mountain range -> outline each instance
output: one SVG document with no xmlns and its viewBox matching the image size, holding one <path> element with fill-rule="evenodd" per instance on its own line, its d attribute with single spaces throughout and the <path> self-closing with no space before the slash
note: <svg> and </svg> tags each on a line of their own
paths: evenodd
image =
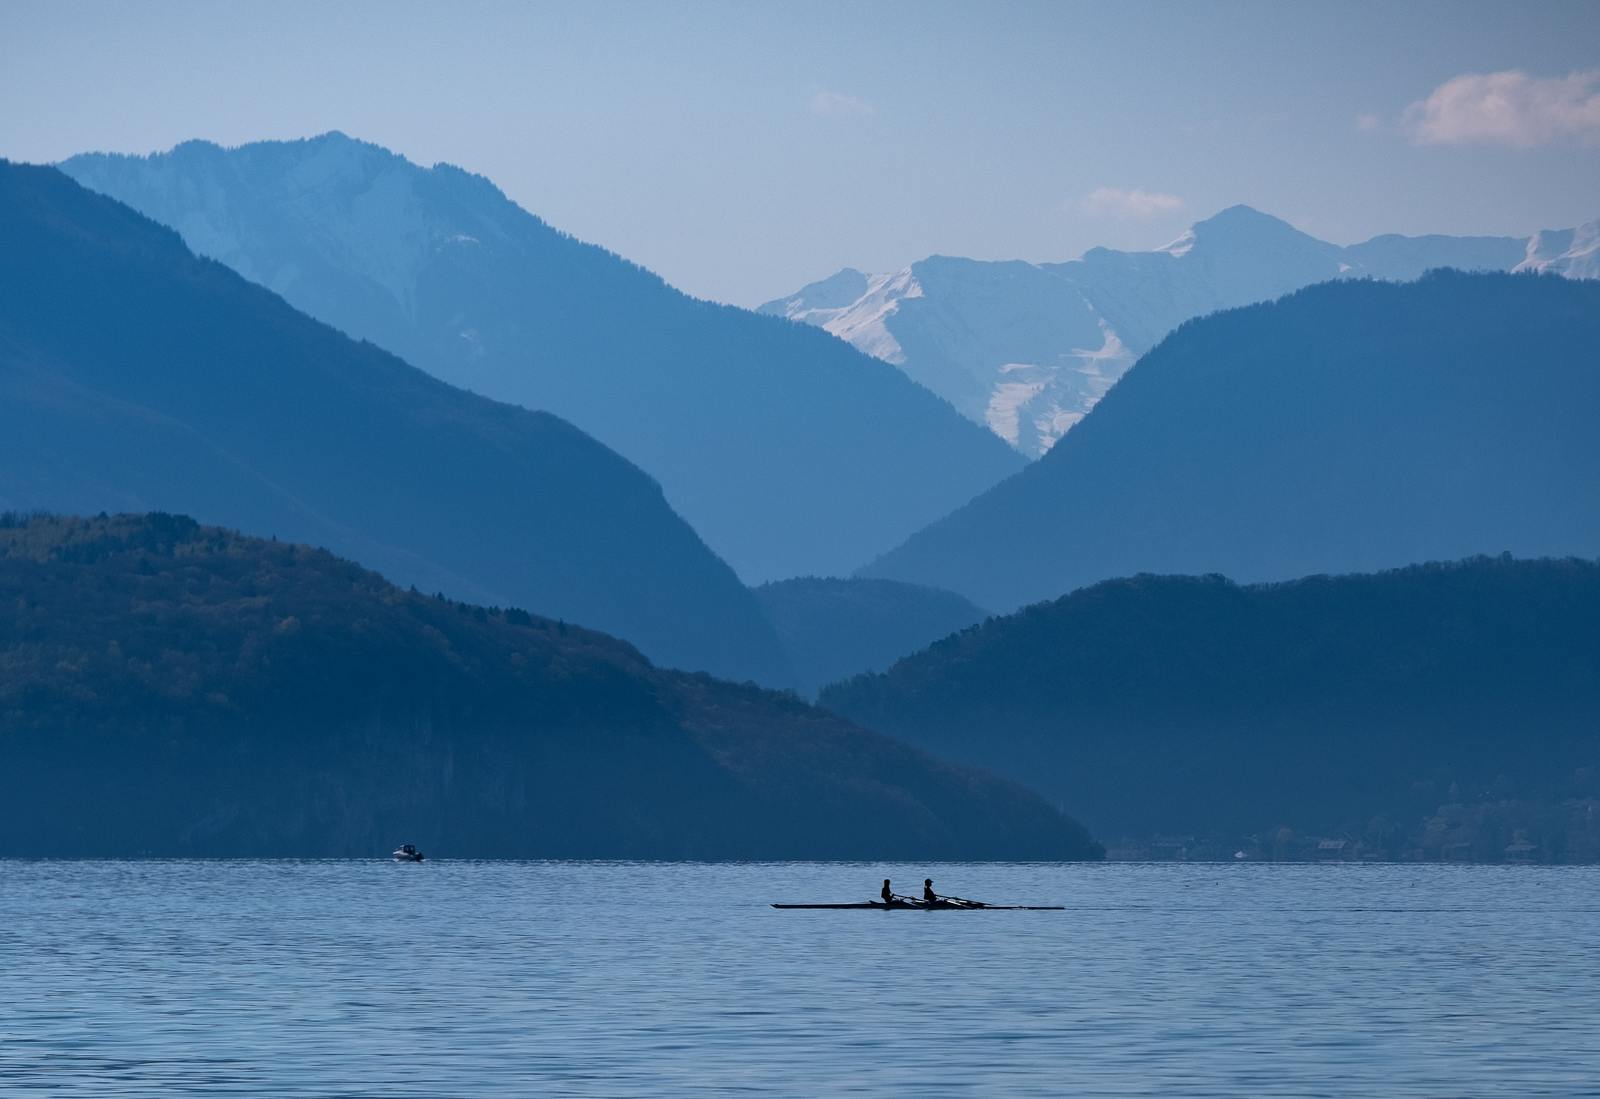
<svg viewBox="0 0 1600 1099">
<path fill-rule="evenodd" d="M 0 520 L 0 857 L 374 857 L 409 839 L 431 856 L 625 858 L 1095 858 L 1100 851 L 1078 825 L 1017 785 L 937 760 L 782 694 L 654 667 L 628 644 L 560 621 L 409 592 L 323 550 L 238 535 L 179 516 L 155 515 Z"/>
<path fill-rule="evenodd" d="M 1278 829 L 1358 837 L 1372 831 L 1387 858 L 1419 842 L 1423 821 L 1447 804 L 1530 802 L 1561 820 L 1563 799 L 1586 798 L 1578 831 L 1600 840 L 1600 629 L 1600 562 L 1577 560 L 1520 561 L 1507 557 L 1242 587 L 1220 577 L 1143 576 L 1107 582 L 968 628 L 877 674 L 825 689 L 822 704 L 865 725 L 1013 777 L 1068 805 L 1099 835 L 1262 834 Z M 1507 834 L 1478 855 L 1498 859 L 1512 837 Z"/>
<path fill-rule="evenodd" d="M 195 252 L 221 262 L 351 336 L 372 342 L 450 383 L 500 400 L 560 415 L 646 470 L 661 483 L 669 503 L 748 584 L 809 574 L 843 575 L 1021 467 L 1022 457 L 896 369 L 818 331 L 687 297 L 644 269 L 559 231 L 516 205 L 487 180 L 445 164 L 426 169 L 377 146 L 332 133 L 310 140 L 260 143 L 229 149 L 196 140 L 151 157 L 83 155 L 60 165 L 72 177 L 176 229 Z"/>
<path fill-rule="evenodd" d="M 1414 279 L 1430 269 L 1543 271 L 1575 278 L 1600 278 L 1600 220 L 1572 230 L 1543 231 L 1530 238 L 1383 235 L 1353 246 L 1331 245 L 1246 206 L 1236 206 L 1198 223 L 1167 247 L 1143 253 L 1096 248 L 1065 263 L 990 262 L 936 255 L 889 274 L 867 275 L 850 268 L 761 307 L 761 311 L 819 326 L 899 368 L 1029 455 L 1041 455 L 1081 419 L 1135 361 L 1186 319 L 1274 298 L 1318 282 L 1341 278 Z"/>
<path fill-rule="evenodd" d="M 379 349 L 298 313 L 279 296 L 188 250 L 176 233 L 47 167 L 0 164 L 0 508 L 65 511 L 182 510 L 240 530 L 322 545 L 381 570 L 393 581 L 480 602 L 517 606 L 617 634 L 668 665 L 773 683 L 789 682 L 786 659 L 754 596 L 669 506 L 655 480 L 567 422 L 454 389 Z"/>
<path fill-rule="evenodd" d="M 862 574 L 949 589 L 998 612 L 1054 597 L 1097 581 L 1141 572 L 1225 575 L 1242 582 L 1378 569 L 1508 550 L 1520 556 L 1600 556 L 1600 290 L 1600 282 L 1537 274 L 1469 274 L 1439 270 L 1410 283 L 1342 279 L 1183 324 L 1130 369 L 1084 421 L 1038 461 L 864 569 Z"/>
<path fill-rule="evenodd" d="M 983 263 L 934 257 L 886 279 L 846 271 L 758 314 L 690 299 L 626 260 L 553 230 L 480 178 L 333 135 L 226 149 L 195 141 L 154 157 L 80 156 L 59 170 L 0 163 L 0 504 L 0 727 L 10 769 L 0 780 L 0 834 L 14 854 L 358 854 L 409 820 L 461 853 L 606 857 L 1095 857 L 1087 832 L 1030 793 L 863 731 L 850 720 L 1034 785 L 1106 830 L 1233 833 L 1285 827 L 1396 834 L 1385 821 L 1449 814 L 1463 789 L 1556 803 L 1591 791 L 1594 661 L 1581 625 L 1592 620 L 1596 567 L 1581 561 L 1492 561 L 1325 578 L 1505 550 L 1528 559 L 1600 556 L 1600 224 L 1530 238 L 1381 238 L 1341 249 L 1242 206 L 1222 212 L 1158 253 L 1091 252 L 1070 264 Z M 703 673 L 816 692 L 832 712 Z"/>
</svg>

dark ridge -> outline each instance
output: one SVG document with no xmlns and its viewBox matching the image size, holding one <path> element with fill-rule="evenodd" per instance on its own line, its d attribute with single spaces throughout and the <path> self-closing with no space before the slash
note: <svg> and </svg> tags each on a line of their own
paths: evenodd
<svg viewBox="0 0 1600 1099">
<path fill-rule="evenodd" d="M 1365 571 L 1508 550 L 1520 556 L 1595 556 L 1600 543 L 1600 283 L 1552 276 L 1434 272 L 1414 283 L 1343 280 L 1185 323 L 1140 360 L 1077 427 L 1037 463 L 921 532 L 862 572 L 956 590 L 984 606 L 1007 610 L 1109 578 L 1140 572 L 1226 575 L 1241 581 L 1279 580 L 1321 572 Z"/>
<path fill-rule="evenodd" d="M 244 536 L 170 514 L 89 518 L 4 518 L 0 531 L 0 856 L 382 856 L 403 837 L 437 857 L 1091 859 L 1101 852 L 1079 826 L 1019 786 L 940 761 L 780 693 L 652 667 L 631 645 L 558 620 L 405 590 L 323 550 Z"/>
<path fill-rule="evenodd" d="M 1237 845 L 1281 829 L 1358 837 L 1387 829 L 1384 856 L 1424 849 L 1425 822 L 1451 804 L 1521 802 L 1556 820 L 1541 843 L 1544 852 L 1600 860 L 1600 827 L 1566 825 L 1566 799 L 1600 799 L 1600 566 L 1585 560 L 1519 560 L 1503 557 L 1416 566 L 1371 575 L 1317 576 L 1286 583 L 1240 586 L 1221 577 L 1143 576 L 1102 583 L 947 637 L 879 675 L 861 676 L 823 691 L 822 704 L 870 727 L 1020 779 L 1070 806 L 1101 836 L 1175 834 L 1220 836 Z M 1474 837 L 1478 857 L 1497 857 L 1513 837 Z"/>
</svg>

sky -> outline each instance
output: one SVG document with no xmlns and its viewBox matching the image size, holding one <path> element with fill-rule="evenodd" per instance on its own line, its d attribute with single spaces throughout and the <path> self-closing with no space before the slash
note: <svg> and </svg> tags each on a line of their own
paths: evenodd
<svg viewBox="0 0 1600 1099">
<path fill-rule="evenodd" d="M 931 254 L 1056 261 L 1093 247 L 1156 248 L 1222 207 L 1245 202 L 1340 244 L 1387 232 L 1522 235 L 1600 218 L 1600 3 L 964 3 L 294 3 L 89 3 L 0 0 L 0 157 L 48 163 L 82 151 L 153 152 L 195 137 L 231 144 L 341 130 L 428 164 L 443 160 L 486 175 L 517 202 L 562 229 L 615 250 L 697 296 L 752 306 L 847 266 L 886 272 Z"/>
</svg>

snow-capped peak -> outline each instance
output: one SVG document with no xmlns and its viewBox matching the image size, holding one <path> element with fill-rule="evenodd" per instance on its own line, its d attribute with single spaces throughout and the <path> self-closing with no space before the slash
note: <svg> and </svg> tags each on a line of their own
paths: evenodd
<svg viewBox="0 0 1600 1099">
<path fill-rule="evenodd" d="M 1130 253 L 1097 247 L 1064 264 L 1033 264 L 932 257 L 889 275 L 866 276 L 850 268 L 762 309 L 815 324 L 890 362 L 1020 449 L 1038 455 L 1083 417 L 1126 368 L 1174 327 L 1191 317 L 1274 298 L 1314 282 L 1353 277 L 1408 279 L 1440 266 L 1477 270 L 1543 270 L 1575 277 L 1600 277 L 1600 221 L 1566 231 L 1546 231 L 1527 241 L 1502 237 L 1405 237 L 1387 234 L 1347 248 L 1316 239 L 1281 219 L 1240 204 L 1200 221 L 1160 250 Z"/>
</svg>

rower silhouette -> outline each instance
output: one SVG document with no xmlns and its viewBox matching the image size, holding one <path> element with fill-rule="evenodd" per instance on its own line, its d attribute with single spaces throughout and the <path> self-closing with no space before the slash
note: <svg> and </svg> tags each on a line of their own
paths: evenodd
<svg viewBox="0 0 1600 1099">
<path fill-rule="evenodd" d="M 933 883 L 931 878 L 925 879 L 924 886 L 924 894 L 923 898 L 924 902 L 931 904 L 939 900 L 933 889 Z"/>
<path fill-rule="evenodd" d="M 882 889 L 880 894 L 885 905 L 888 906 L 892 905 L 894 901 L 894 895 L 891 889 L 891 883 L 890 879 L 884 879 Z"/>
</svg>

